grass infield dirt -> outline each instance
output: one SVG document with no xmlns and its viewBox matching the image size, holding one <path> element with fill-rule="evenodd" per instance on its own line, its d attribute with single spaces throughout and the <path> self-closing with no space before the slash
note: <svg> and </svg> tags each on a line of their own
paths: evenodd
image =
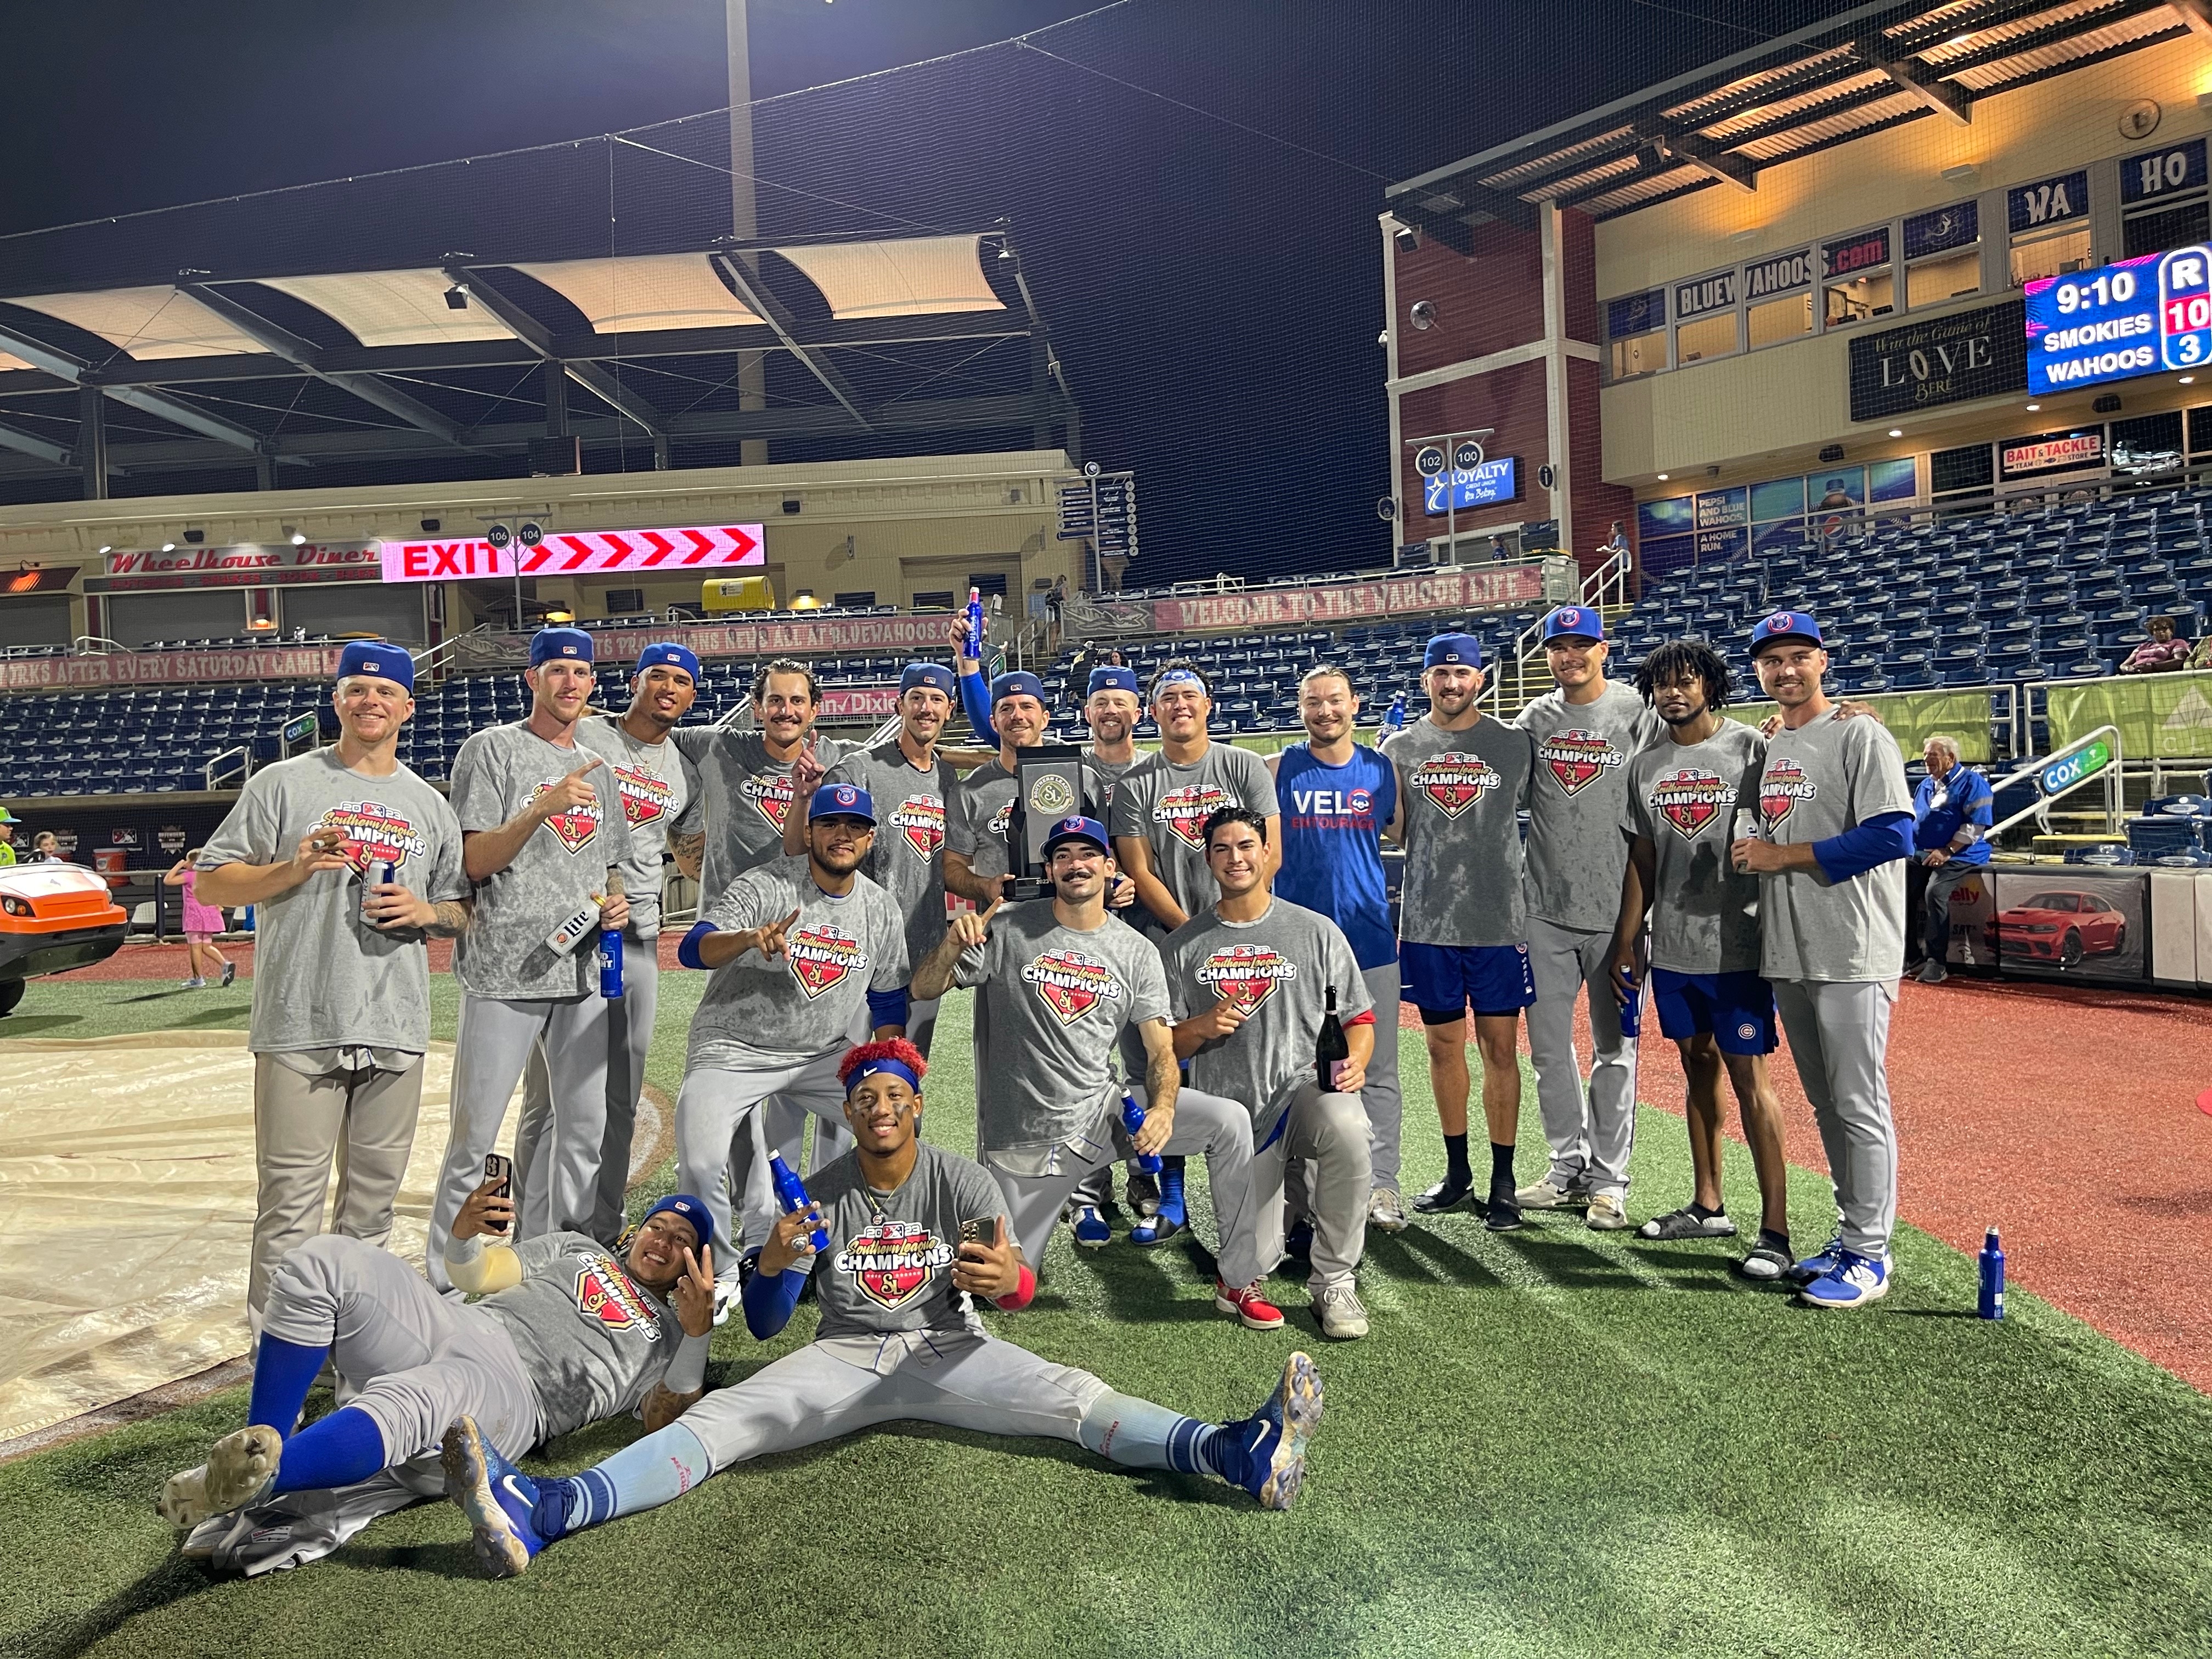
<svg viewBox="0 0 2212 1659">
<path fill-rule="evenodd" d="M 1910 1228 L 1898 1238 L 1899 1280 L 1884 1304 L 1854 1315 L 1810 1312 L 1726 1272 L 1741 1243 L 1652 1244 L 1555 1216 L 1500 1237 L 1463 1212 L 1371 1239 L 1361 1279 L 1375 1334 L 1354 1345 L 1322 1340 L 1295 1278 L 1274 1281 L 1290 1328 L 1251 1334 L 1212 1310 L 1210 1258 L 1194 1243 L 1078 1253 L 1058 1234 L 1033 1309 L 990 1319 L 994 1331 L 1133 1392 L 1210 1419 L 1249 1413 L 1293 1346 L 1316 1354 L 1328 1412 L 1298 1508 L 1274 1516 L 1211 1482 L 1111 1468 L 1073 1445 L 910 1425 L 734 1468 L 672 1506 L 561 1543 L 513 1583 L 476 1578 L 458 1511 L 431 1504 L 381 1522 L 325 1563 L 246 1583 L 185 1565 L 151 1506 L 159 1482 L 243 1420 L 244 1389 L 0 1467 L 0 1654 L 183 1656 L 709 1654 L 1267 1655 L 1698 1656 L 2205 1655 L 2212 1612 L 2212 1401 L 2034 1297 L 2016 1294 L 2001 1326 L 1974 1320 L 1972 1261 Z M 248 989 L 172 994 L 157 981 L 40 984 L 6 1034 L 63 1036 L 243 1024 Z M 963 1152 L 974 1145 L 966 998 L 953 998 L 940 1024 L 926 1133 Z M 1640 1126 L 1632 1214 L 1671 1206 L 1688 1183 L 1680 1120 L 1652 1109 Z M 1410 1192 L 1435 1178 L 1442 1164 L 1418 1032 L 1403 1032 Z M 756 1345 L 734 1324 L 718 1334 L 711 1381 L 730 1383 L 811 1334 L 811 1306 L 775 1344 Z M 672 1097 L 696 979 L 668 977 L 652 1080 Z M 597 1460 L 637 1432 L 628 1422 L 563 1438 L 532 1467 L 568 1471 Z M 1799 1171 L 1792 1206 L 1798 1239 L 1818 1243 L 1832 1213 L 1823 1178 Z M 1729 1163 L 1731 1209 L 1756 1215 L 1747 1158 Z M 439 1035 L 452 1036 L 455 988 L 434 979 Z M 1541 1168 L 1530 1091 L 1522 1176 Z"/>
</svg>

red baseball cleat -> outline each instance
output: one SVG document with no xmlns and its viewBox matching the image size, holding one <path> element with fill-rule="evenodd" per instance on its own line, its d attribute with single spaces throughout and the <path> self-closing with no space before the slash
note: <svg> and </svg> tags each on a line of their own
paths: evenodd
<svg viewBox="0 0 2212 1659">
<path fill-rule="evenodd" d="M 1284 1323 L 1284 1315 L 1260 1294 L 1260 1280 L 1241 1290 L 1232 1289 L 1223 1280 L 1217 1279 L 1214 1305 L 1219 1311 L 1236 1315 L 1248 1329 L 1273 1330 L 1280 1328 Z"/>
</svg>

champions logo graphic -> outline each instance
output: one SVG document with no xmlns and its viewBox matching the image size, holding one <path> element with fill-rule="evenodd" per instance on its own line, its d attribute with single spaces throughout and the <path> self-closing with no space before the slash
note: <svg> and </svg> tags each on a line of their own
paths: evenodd
<svg viewBox="0 0 2212 1659">
<path fill-rule="evenodd" d="M 1238 804 L 1227 792 L 1214 785 L 1191 785 L 1168 792 L 1152 812 L 1152 821 L 1165 824 L 1180 841 L 1194 849 L 1202 849 L 1204 843 L 1204 825 L 1214 811 Z"/>
<path fill-rule="evenodd" d="M 610 1331 L 625 1331 L 641 1326 L 647 1340 L 659 1340 L 658 1316 L 643 1295 L 620 1267 L 607 1255 L 580 1250 L 573 1257 L 579 1266 L 574 1290 L 578 1311 L 597 1320 Z"/>
<path fill-rule="evenodd" d="M 1579 729 L 1559 732 L 1540 744 L 1536 751 L 1568 796 L 1577 794 L 1592 781 L 1623 763 L 1625 757 L 1601 735 Z"/>
<path fill-rule="evenodd" d="M 945 843 L 945 806 L 942 799 L 933 795 L 919 794 L 908 796 L 890 813 L 889 823 L 915 855 L 926 861 L 931 860 Z"/>
<path fill-rule="evenodd" d="M 1731 805 L 1737 792 L 1713 773 L 1686 767 L 1656 780 L 1645 796 L 1645 803 L 1686 840 L 1695 840 L 1723 810 Z"/>
<path fill-rule="evenodd" d="M 664 821 L 669 815 L 674 795 L 672 786 L 647 769 L 613 766 L 628 823 L 633 828 Z"/>
<path fill-rule="evenodd" d="M 1407 781 L 1415 793 L 1425 796 L 1449 818 L 1454 820 L 1504 781 L 1500 775 L 1481 757 L 1450 751 L 1433 757 L 1417 766 Z"/>
<path fill-rule="evenodd" d="M 835 1271 L 850 1275 L 860 1291 L 885 1310 L 896 1310 L 926 1288 L 937 1270 L 949 1267 L 955 1260 L 954 1248 L 917 1223 L 886 1219 L 872 1224 L 854 1237 L 833 1260 Z"/>
<path fill-rule="evenodd" d="M 1196 970 L 1195 978 L 1223 1000 L 1236 1003 L 1248 1016 L 1273 994 L 1279 983 L 1297 978 L 1297 967 L 1269 945 L 1240 945 L 1216 951 Z"/>
<path fill-rule="evenodd" d="M 827 921 L 809 923 L 787 937 L 787 952 L 793 973 L 811 1001 L 868 966 L 869 959 L 857 939 L 834 924 Z"/>
<path fill-rule="evenodd" d="M 1799 800 L 1810 800 L 1817 795 L 1817 788 L 1796 763 L 1784 759 L 1770 765 L 1762 777 L 1759 805 L 1767 832 L 1771 835 L 1785 821 Z"/>
<path fill-rule="evenodd" d="M 546 824 L 571 854 L 578 852 L 595 838 L 599 823 L 599 807 L 595 800 L 590 804 L 568 807 L 548 818 Z M 545 780 L 539 782 L 532 791 L 530 799 L 533 801 L 557 787 L 562 780 Z"/>
<path fill-rule="evenodd" d="M 748 777 L 739 787 L 739 792 L 780 833 L 786 823 L 793 798 L 793 787 L 789 774 Z"/>
<path fill-rule="evenodd" d="M 397 809 L 371 801 L 343 801 L 323 812 L 316 829 L 343 831 L 344 839 L 337 850 L 355 872 L 366 874 L 373 862 L 389 861 L 404 869 L 410 859 L 420 859 L 426 852 L 425 842 L 410 821 Z"/>
<path fill-rule="evenodd" d="M 1108 964 L 1080 951 L 1065 946 L 1044 952 L 1022 969 L 1022 975 L 1065 1024 L 1071 1024 L 1104 1001 L 1121 1000 L 1124 989 Z"/>
</svg>

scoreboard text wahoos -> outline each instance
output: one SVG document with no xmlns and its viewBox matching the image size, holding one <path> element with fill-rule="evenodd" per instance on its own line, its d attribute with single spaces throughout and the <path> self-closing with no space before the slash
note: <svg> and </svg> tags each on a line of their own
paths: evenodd
<svg viewBox="0 0 2212 1659">
<path fill-rule="evenodd" d="M 2029 392 L 2038 395 L 2165 371 L 2212 367 L 2212 247 L 2193 246 L 2121 262 L 2093 271 L 2033 281 L 2026 289 Z"/>
</svg>

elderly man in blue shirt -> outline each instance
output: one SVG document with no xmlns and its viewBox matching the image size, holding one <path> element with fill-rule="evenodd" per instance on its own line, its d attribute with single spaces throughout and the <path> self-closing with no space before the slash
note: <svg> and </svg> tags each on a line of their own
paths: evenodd
<svg viewBox="0 0 2212 1659">
<path fill-rule="evenodd" d="M 1984 836 L 1993 822 L 1993 791 L 1983 775 L 1961 763 L 1956 738 L 1939 733 L 1926 738 L 1923 753 L 1929 774 L 1914 792 L 1914 860 L 1925 870 L 1925 962 L 1918 976 L 1924 983 L 1942 983 L 1948 976 L 1946 963 L 1950 935 L 1949 908 L 1953 890 L 1986 867 L 1990 852 Z"/>
</svg>

